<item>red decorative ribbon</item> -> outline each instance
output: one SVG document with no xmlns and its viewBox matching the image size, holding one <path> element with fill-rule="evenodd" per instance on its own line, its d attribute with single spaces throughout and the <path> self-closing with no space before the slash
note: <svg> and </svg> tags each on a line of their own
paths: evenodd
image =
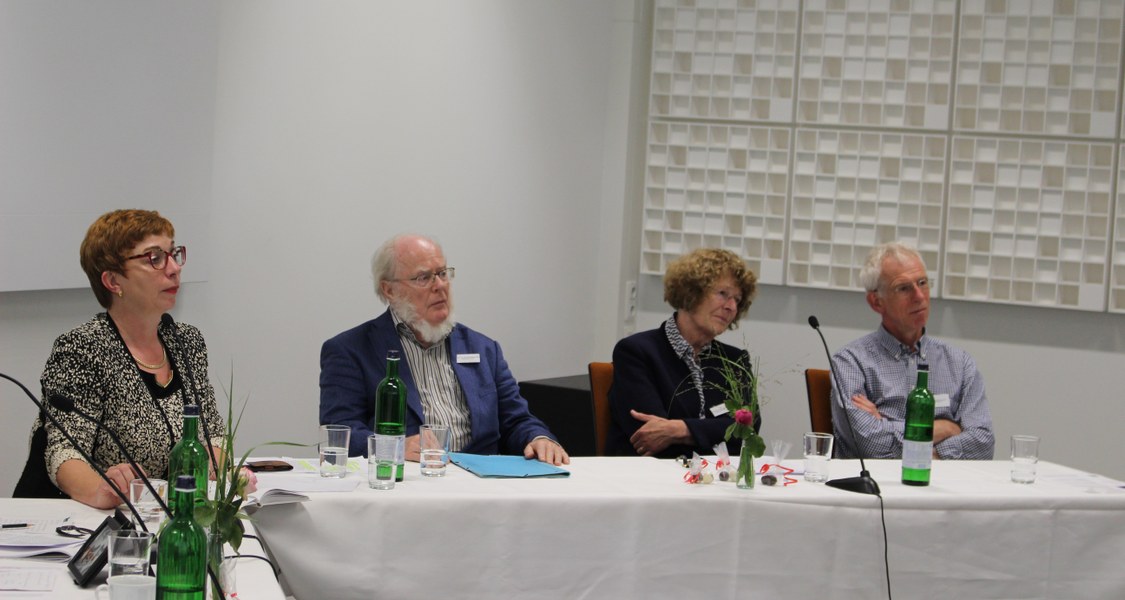
<svg viewBox="0 0 1125 600">
<path fill-rule="evenodd" d="M 791 484 L 797 483 L 798 479 L 788 476 L 795 470 L 779 464 L 770 464 L 763 464 L 759 471 L 759 474 L 765 474 L 770 471 L 770 467 L 778 467 L 782 472 L 783 470 L 782 476 L 784 480 L 783 486 L 787 486 Z"/>
<path fill-rule="evenodd" d="M 683 478 L 686 483 L 699 483 L 702 478 L 702 470 L 706 468 L 709 463 L 705 458 L 701 458 L 700 468 L 698 472 L 693 472 L 690 468 Z"/>
</svg>

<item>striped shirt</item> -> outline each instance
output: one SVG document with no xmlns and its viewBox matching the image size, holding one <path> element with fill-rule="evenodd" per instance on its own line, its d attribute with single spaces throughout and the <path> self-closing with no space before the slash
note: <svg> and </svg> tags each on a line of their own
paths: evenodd
<svg viewBox="0 0 1125 600">
<path fill-rule="evenodd" d="M 688 367 L 690 376 L 699 398 L 699 406 L 698 417 L 702 419 L 707 417 L 705 410 L 704 377 L 702 367 L 691 345 L 682 335 L 676 322 L 676 312 L 664 323 L 664 329 L 673 350 Z M 711 345 L 709 341 L 701 350 L 699 354 L 703 355 L 710 350 Z"/>
<path fill-rule="evenodd" d="M 993 459 L 994 439 L 983 379 L 969 353 L 924 334 L 916 348 L 908 348 L 882 327 L 876 331 L 850 343 L 834 354 L 834 366 L 841 384 L 846 388 L 841 395 L 833 380 L 832 414 L 836 438 L 836 457 L 901 458 L 907 396 L 916 384 L 918 363 L 927 364 L 929 368 L 928 387 L 935 397 L 935 418 L 955 421 L 963 432 L 934 445 L 937 455 L 944 459 Z M 861 393 L 874 403 L 883 418 L 879 419 L 854 405 L 850 398 Z M 858 454 L 852 440 L 859 444 Z"/>
<path fill-rule="evenodd" d="M 449 426 L 451 434 L 450 451 L 459 451 L 471 442 L 471 421 L 465 396 L 451 365 L 449 335 L 425 349 L 407 324 L 399 319 L 392 309 L 391 314 L 402 343 L 407 363 L 423 407 L 423 424 L 439 424 Z"/>
</svg>

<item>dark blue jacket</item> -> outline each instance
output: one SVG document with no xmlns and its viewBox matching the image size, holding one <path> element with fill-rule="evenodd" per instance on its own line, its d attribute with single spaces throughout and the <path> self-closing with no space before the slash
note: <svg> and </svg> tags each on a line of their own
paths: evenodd
<svg viewBox="0 0 1125 600">
<path fill-rule="evenodd" d="M 543 423 L 529 412 L 527 402 L 521 395 L 497 342 L 458 323 L 449 336 L 452 367 L 464 393 L 471 419 L 471 441 L 461 452 L 480 454 L 522 454 L 525 446 L 537 436 L 554 437 Z M 320 424 L 342 424 L 351 426 L 350 456 L 367 455 L 367 437 L 373 433 L 376 388 L 385 375 L 387 350 L 395 349 L 404 357 L 400 338 L 389 310 L 378 317 L 329 339 L 322 345 L 320 384 Z M 407 437 L 417 434 L 424 417 L 420 397 L 406 359 L 400 362 L 399 373 L 407 387 Z M 479 354 L 479 362 L 457 362 L 457 355 Z"/>
<path fill-rule="evenodd" d="M 705 418 L 699 418 L 699 396 L 691 380 L 689 369 L 682 359 L 675 354 L 662 325 L 658 328 L 634 334 L 617 342 L 613 354 L 614 376 L 609 395 L 611 423 L 607 439 L 607 455 L 637 456 L 630 439 L 642 424 L 630 415 L 630 409 L 666 418 L 683 420 L 695 441 L 694 445 L 673 445 L 656 455 L 661 458 L 690 457 L 693 451 L 705 455 L 713 455 L 715 445 L 723 441 L 725 431 L 733 421 L 733 415 L 714 416 L 709 407 L 723 403 L 723 393 L 714 386 L 722 382 L 718 369 L 720 359 L 704 356 L 702 362 L 704 377 Z M 711 352 L 749 364 L 748 353 L 733 346 L 714 340 L 711 344 Z M 737 456 L 741 446 L 739 439 L 727 443 L 731 456 Z M 760 429 L 761 417 L 755 414 L 755 430 Z"/>
</svg>

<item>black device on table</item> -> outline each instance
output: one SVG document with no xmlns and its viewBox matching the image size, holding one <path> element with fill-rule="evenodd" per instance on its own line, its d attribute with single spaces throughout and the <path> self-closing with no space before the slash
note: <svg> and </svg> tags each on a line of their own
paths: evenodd
<svg viewBox="0 0 1125 600">
<path fill-rule="evenodd" d="M 70 560 L 67 565 L 70 573 L 76 584 L 81 587 L 89 585 L 106 564 L 108 560 L 108 549 L 110 537 L 117 531 L 133 529 L 133 524 L 119 510 L 115 510 L 114 515 L 107 517 L 93 532 L 80 549 Z"/>
</svg>

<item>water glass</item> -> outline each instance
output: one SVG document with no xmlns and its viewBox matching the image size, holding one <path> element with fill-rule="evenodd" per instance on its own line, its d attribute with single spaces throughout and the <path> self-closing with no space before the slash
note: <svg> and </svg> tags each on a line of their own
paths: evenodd
<svg viewBox="0 0 1125 600">
<path fill-rule="evenodd" d="M 375 434 L 368 437 L 368 479 L 370 489 L 389 490 L 394 488 L 397 468 L 397 457 L 402 436 Z"/>
<path fill-rule="evenodd" d="M 810 432 L 804 434 L 805 480 L 812 482 L 826 482 L 829 477 L 829 461 L 832 454 L 834 439 L 833 434 Z"/>
<path fill-rule="evenodd" d="M 1031 435 L 1011 435 L 1011 480 L 1016 483 L 1027 484 L 1034 483 L 1037 473 L 1037 467 L 1039 448 L 1039 437 Z"/>
<path fill-rule="evenodd" d="M 108 551 L 109 559 L 109 576 L 130 575 L 140 575 L 147 576 L 149 572 L 150 557 L 154 538 L 154 533 L 137 530 L 120 530 L 112 533 L 109 539 Z"/>
<path fill-rule="evenodd" d="M 344 425 L 322 425 L 320 429 L 319 447 L 319 469 L 321 477 L 328 477 L 343 478 L 347 472 L 348 450 L 350 441 L 351 427 Z"/>
<path fill-rule="evenodd" d="M 156 592 L 156 577 L 144 575 L 115 575 L 109 577 L 106 584 L 99 585 L 95 590 L 95 598 L 102 600 L 104 592 L 110 600 L 155 600 Z"/>
<path fill-rule="evenodd" d="M 163 519 L 164 513 L 160 503 L 140 478 L 136 478 L 130 481 L 130 500 L 143 520 L 159 524 Z M 149 482 L 161 499 L 166 503 L 168 485 L 166 480 L 149 478 Z"/>
<path fill-rule="evenodd" d="M 420 455 L 421 475 L 431 477 L 440 477 L 445 475 L 447 465 L 449 461 L 450 430 L 447 426 L 439 425 L 423 425 L 420 430 Z"/>
</svg>

